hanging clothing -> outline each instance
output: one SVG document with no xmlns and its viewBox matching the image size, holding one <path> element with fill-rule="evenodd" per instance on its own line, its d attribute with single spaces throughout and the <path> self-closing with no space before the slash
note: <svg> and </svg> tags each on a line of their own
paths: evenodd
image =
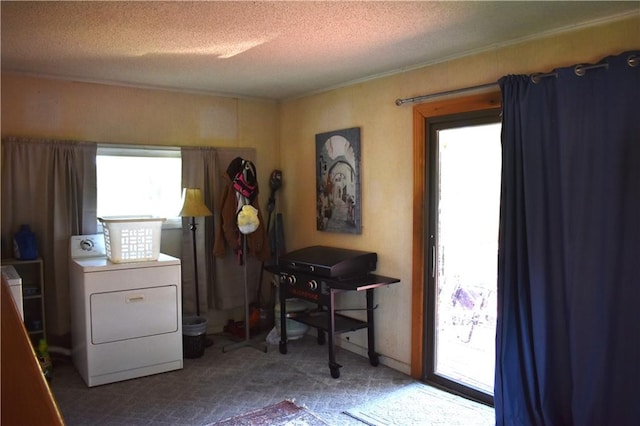
<svg viewBox="0 0 640 426">
<path fill-rule="evenodd" d="M 211 286 L 209 294 L 210 298 L 210 307 L 219 310 L 234 309 L 245 305 L 245 293 L 244 289 L 245 281 L 243 272 L 239 273 L 237 254 L 223 244 L 223 250 L 227 253 L 223 256 L 214 256 L 215 236 L 220 234 L 220 224 L 222 220 L 220 212 L 223 191 L 228 189 L 228 180 L 222 178 L 232 160 L 238 157 L 255 162 L 256 153 L 254 148 L 219 148 L 217 151 L 215 175 L 213 177 L 213 183 L 214 191 L 212 195 L 214 216 L 211 217 L 213 224 L 209 233 L 211 238 L 211 245 L 207 252 L 213 263 Z M 248 294 L 256 294 L 261 266 L 261 262 L 252 256 L 245 257 L 246 270 L 248 275 Z"/>
<path fill-rule="evenodd" d="M 197 227 L 197 247 L 200 302 L 200 310 L 206 312 L 211 309 L 224 310 L 242 306 L 244 302 L 243 283 L 242 274 L 237 273 L 237 259 L 229 249 L 227 257 L 214 256 L 215 235 L 220 223 L 220 201 L 223 190 L 228 185 L 221 178 L 234 158 L 255 160 L 255 149 L 248 148 L 181 147 L 183 187 L 201 188 L 206 205 L 214 212 L 214 216 L 196 217 Z M 183 225 L 182 271 L 183 313 L 191 314 L 195 313 L 195 286 L 193 262 L 192 235 L 189 224 L 191 218 L 184 218 Z M 260 268 L 260 261 L 248 258 L 249 285 L 256 283 Z"/>
<path fill-rule="evenodd" d="M 242 182 L 242 190 L 251 190 L 240 195 L 246 199 L 241 203 L 252 205 L 258 212 L 258 218 L 260 223 L 255 231 L 246 235 L 247 248 L 248 254 L 263 262 L 271 256 L 266 234 L 266 230 L 260 209 L 257 195 L 259 193 L 257 181 L 252 182 L 243 177 L 242 181 L 236 178 L 242 170 L 242 159 L 236 158 L 231 163 L 222 177 L 224 184 L 220 205 L 220 217 L 215 235 L 214 256 L 221 257 L 226 254 L 227 248 L 237 252 L 242 249 L 241 234 L 237 224 L 237 215 L 240 209 L 238 194 L 239 182 Z M 255 167 L 253 171 L 255 177 Z"/>
</svg>

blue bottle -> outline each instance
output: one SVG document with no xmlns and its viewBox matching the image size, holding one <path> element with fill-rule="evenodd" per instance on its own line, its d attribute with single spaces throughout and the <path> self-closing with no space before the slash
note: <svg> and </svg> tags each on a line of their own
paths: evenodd
<svg viewBox="0 0 640 426">
<path fill-rule="evenodd" d="M 32 260 L 38 257 L 37 247 L 35 235 L 30 229 L 29 225 L 23 224 L 18 232 L 14 236 L 14 257 L 19 260 Z"/>
</svg>

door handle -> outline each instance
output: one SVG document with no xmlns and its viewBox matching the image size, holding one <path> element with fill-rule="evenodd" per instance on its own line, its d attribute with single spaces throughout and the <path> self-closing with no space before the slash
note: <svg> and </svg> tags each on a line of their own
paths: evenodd
<svg viewBox="0 0 640 426">
<path fill-rule="evenodd" d="M 436 260 L 436 256 L 435 247 L 433 244 L 432 249 L 432 263 L 431 268 L 432 278 L 435 278 Z"/>
</svg>

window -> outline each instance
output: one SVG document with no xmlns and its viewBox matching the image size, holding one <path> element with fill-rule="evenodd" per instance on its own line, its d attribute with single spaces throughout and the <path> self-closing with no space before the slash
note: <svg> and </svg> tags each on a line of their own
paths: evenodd
<svg viewBox="0 0 640 426">
<path fill-rule="evenodd" d="M 181 206 L 181 163 L 180 150 L 176 148 L 135 148 L 119 146 L 104 146 L 98 148 L 96 160 L 97 186 L 97 217 L 116 216 L 150 216 L 167 218 L 166 226 L 179 226 L 181 222 L 178 216 Z"/>
</svg>

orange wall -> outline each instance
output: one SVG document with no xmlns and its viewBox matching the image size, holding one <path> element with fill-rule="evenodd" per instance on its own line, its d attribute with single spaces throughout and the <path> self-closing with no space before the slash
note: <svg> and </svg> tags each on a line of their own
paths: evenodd
<svg viewBox="0 0 640 426">
<path fill-rule="evenodd" d="M 268 177 L 278 162 L 278 128 L 279 106 L 277 102 L 168 91 L 48 79 L 2 73 L 2 135 L 93 141 L 92 142 L 168 146 L 252 147 L 256 149 L 256 164 L 261 187 L 260 204 L 266 206 L 269 194 Z M 209 332 L 220 332 L 229 318 L 244 319 L 243 308 L 234 310 L 208 312 Z M 165 229 L 162 234 L 162 252 L 176 256 L 181 256 L 181 230 Z"/>
<path fill-rule="evenodd" d="M 175 146 L 256 147 L 260 177 L 268 178 L 270 172 L 276 165 L 278 156 L 277 127 L 279 109 L 276 102 L 167 91 L 40 78 L 2 73 L 2 137 L 7 135 L 93 141 L 103 143 L 110 143 Z"/>
<path fill-rule="evenodd" d="M 295 249 L 314 244 L 333 245 L 378 253 L 378 273 L 400 278 L 402 283 L 377 291 L 377 349 L 383 356 L 381 362 L 407 372 L 410 359 L 411 305 L 413 168 L 413 113 L 411 104 L 398 107 L 394 103 L 397 98 L 405 98 L 494 82 L 505 74 L 543 72 L 577 63 L 598 61 L 603 57 L 640 47 L 640 16 L 529 40 L 516 45 L 500 46 L 469 56 L 297 99 L 283 102 L 281 120 L 281 152 L 280 161 L 286 181 L 282 202 L 288 249 Z M 315 134 L 350 127 L 361 127 L 362 161 L 362 236 L 316 232 L 315 215 Z M 365 354 L 366 332 L 350 334 L 349 342 L 343 341 L 344 345 Z M 345 305 L 360 303 L 354 297 L 348 296 Z"/>
</svg>

